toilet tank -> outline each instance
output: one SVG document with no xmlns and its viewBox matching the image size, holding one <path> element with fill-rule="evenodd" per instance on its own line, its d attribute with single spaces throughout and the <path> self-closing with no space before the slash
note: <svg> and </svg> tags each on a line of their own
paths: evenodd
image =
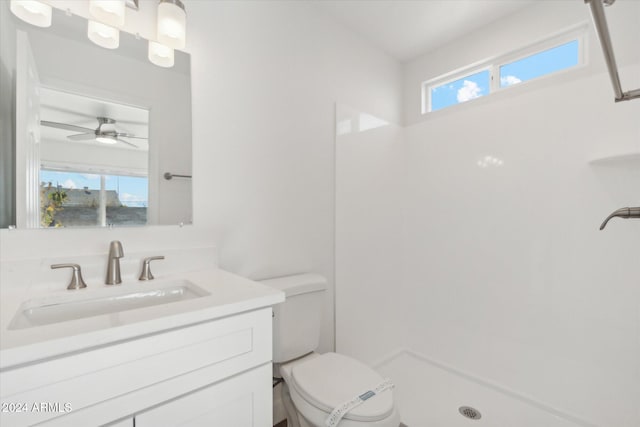
<svg viewBox="0 0 640 427">
<path fill-rule="evenodd" d="M 302 356 L 313 351 L 318 347 L 327 286 L 327 282 L 324 277 L 316 274 L 302 274 L 260 281 L 266 285 L 281 290 L 285 293 L 286 298 L 284 302 L 273 307 L 273 363 L 282 363 Z"/>
</svg>

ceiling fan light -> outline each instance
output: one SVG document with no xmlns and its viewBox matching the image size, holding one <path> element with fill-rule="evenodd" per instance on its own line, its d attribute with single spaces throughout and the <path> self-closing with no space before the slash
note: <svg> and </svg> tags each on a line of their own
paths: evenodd
<svg viewBox="0 0 640 427">
<path fill-rule="evenodd" d="M 120 27 L 124 25 L 125 17 L 125 11 L 126 7 L 125 0 L 89 0 L 89 11 L 91 15 L 98 20 L 106 24 L 117 27 Z"/>
<path fill-rule="evenodd" d="M 97 142 L 105 144 L 115 144 L 117 143 L 117 139 L 115 136 L 107 135 L 100 135 L 95 138 Z"/>
<path fill-rule="evenodd" d="M 174 49 L 170 47 L 164 45 L 153 41 L 149 41 L 148 52 L 148 59 L 154 64 L 166 68 L 174 66 Z"/>
<path fill-rule="evenodd" d="M 51 26 L 52 18 L 52 7 L 39 1 L 31 0 L 11 0 L 10 5 L 10 9 L 13 14 L 22 20 L 30 24 L 40 27 L 47 27 Z"/>
<path fill-rule="evenodd" d="M 179 0 L 160 0 L 157 12 L 157 37 L 158 41 L 166 46 L 176 49 L 181 49 L 185 47 L 186 41 L 186 11 L 183 3 Z"/>
<path fill-rule="evenodd" d="M 91 41 L 100 46 L 109 49 L 116 49 L 119 45 L 119 30 L 115 28 L 96 21 L 88 20 L 88 37 Z"/>
</svg>

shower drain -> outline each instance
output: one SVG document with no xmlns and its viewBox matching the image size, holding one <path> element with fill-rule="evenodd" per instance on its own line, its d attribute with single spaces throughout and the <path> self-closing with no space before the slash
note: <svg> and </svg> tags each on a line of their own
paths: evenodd
<svg viewBox="0 0 640 427">
<path fill-rule="evenodd" d="M 477 409 L 467 406 L 462 406 L 458 409 L 459 413 L 465 417 L 470 419 L 477 420 L 481 418 L 481 414 Z"/>
</svg>

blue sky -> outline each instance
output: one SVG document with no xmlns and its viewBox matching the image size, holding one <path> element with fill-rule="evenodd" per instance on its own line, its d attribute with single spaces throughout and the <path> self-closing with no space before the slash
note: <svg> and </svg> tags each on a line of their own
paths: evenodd
<svg viewBox="0 0 640 427">
<path fill-rule="evenodd" d="M 525 81 L 571 67 L 578 64 L 578 54 L 579 42 L 576 40 L 566 44 L 547 50 L 500 67 L 501 88 L 522 81 Z M 509 81 L 510 77 L 514 77 L 520 81 Z"/>
<path fill-rule="evenodd" d="M 431 89 L 431 111 L 435 111 L 455 104 L 489 94 L 490 78 L 489 69 L 479 72 L 440 86 Z"/>
<path fill-rule="evenodd" d="M 575 40 L 570 42 L 501 66 L 500 71 L 500 87 L 504 87 L 519 83 L 577 65 L 579 61 L 579 42 Z M 490 90 L 490 75 L 489 70 L 484 70 L 445 84 L 431 88 L 431 112 L 489 94 Z"/>
<path fill-rule="evenodd" d="M 121 202 L 127 206 L 148 206 L 148 179 L 144 177 L 121 176 L 113 175 L 107 175 L 106 183 L 106 189 L 117 191 Z M 55 186 L 59 185 L 65 188 L 76 188 L 80 189 L 86 186 L 90 190 L 100 190 L 100 175 L 84 173 L 40 170 L 40 182 L 50 182 Z"/>
</svg>

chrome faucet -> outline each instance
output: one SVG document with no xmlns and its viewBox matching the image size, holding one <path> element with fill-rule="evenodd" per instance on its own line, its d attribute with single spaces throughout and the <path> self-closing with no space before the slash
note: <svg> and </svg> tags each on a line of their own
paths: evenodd
<svg viewBox="0 0 640 427">
<path fill-rule="evenodd" d="M 640 207 L 627 207 L 616 210 L 608 216 L 600 226 L 600 230 L 603 230 L 611 218 L 617 217 L 626 219 L 631 218 L 640 218 Z"/>
<path fill-rule="evenodd" d="M 105 284 L 110 285 L 117 284 L 121 283 L 120 263 L 119 259 L 124 256 L 122 245 L 120 241 L 112 241 L 110 244 L 108 259 L 107 274 Z"/>
</svg>

